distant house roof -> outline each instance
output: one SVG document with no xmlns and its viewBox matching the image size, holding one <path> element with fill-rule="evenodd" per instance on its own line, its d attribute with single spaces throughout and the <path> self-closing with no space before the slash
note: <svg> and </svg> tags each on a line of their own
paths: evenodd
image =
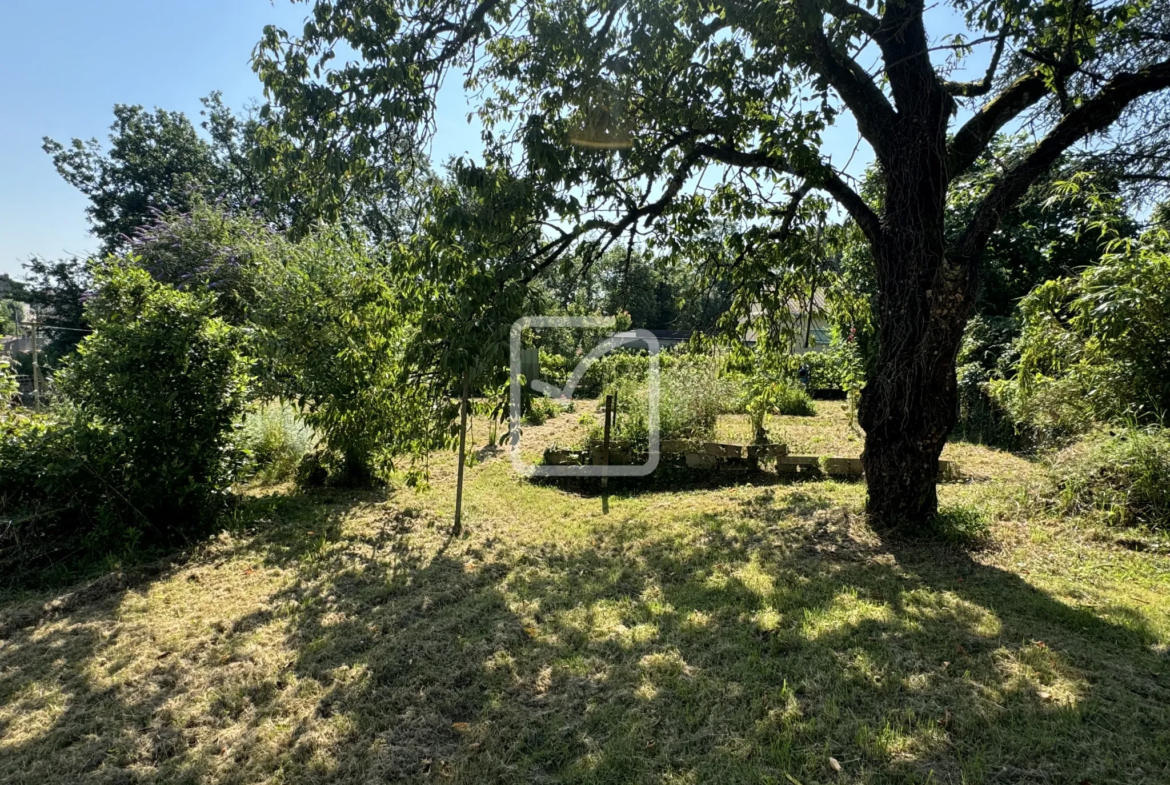
<svg viewBox="0 0 1170 785">
<path fill-rule="evenodd" d="M 645 330 L 654 335 L 661 347 L 670 347 L 687 341 L 693 336 L 693 331 L 685 330 L 651 329 Z M 640 342 L 635 341 L 638 333 L 634 329 L 616 333 L 613 337 L 632 341 L 626 346 L 635 346 Z"/>
<path fill-rule="evenodd" d="M 809 304 L 807 299 L 800 298 L 790 300 L 788 305 L 790 313 L 803 315 Z M 823 289 L 819 289 L 813 294 L 812 301 L 812 310 L 816 312 L 825 310 L 826 306 L 825 293 Z"/>
<path fill-rule="evenodd" d="M 809 306 L 809 300 L 806 296 L 797 298 L 790 298 L 787 303 L 789 313 L 793 316 L 804 316 Z M 825 291 L 819 288 L 812 296 L 812 312 L 817 313 L 825 311 L 826 307 Z M 763 306 L 759 303 L 753 303 L 751 307 L 751 316 L 755 317 L 763 314 Z"/>
</svg>

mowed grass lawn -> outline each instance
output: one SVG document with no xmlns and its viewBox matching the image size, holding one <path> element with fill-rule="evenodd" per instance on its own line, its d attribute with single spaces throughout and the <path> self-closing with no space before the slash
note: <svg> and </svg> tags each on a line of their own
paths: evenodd
<svg viewBox="0 0 1170 785">
<path fill-rule="evenodd" d="M 1169 783 L 1170 779 L 1170 556 L 1158 547 L 1136 550 L 1117 534 L 1045 516 L 1040 467 L 1013 455 L 957 443 L 947 448 L 971 479 L 941 487 L 945 505 L 980 511 L 991 524 L 990 541 L 980 549 L 881 540 L 859 516 L 865 489 L 860 483 L 783 480 L 771 473 L 613 489 L 605 506 L 597 491 L 528 483 L 488 450 L 467 474 L 465 534 L 451 539 L 454 458 L 435 455 L 430 490 L 328 491 L 253 488 L 230 532 L 154 568 L 133 568 L 66 589 L 4 598 L 0 619 L 0 781 L 6 783 L 390 783 L 395 782 L 508 783 Z M 861 444 L 840 403 L 821 403 L 816 419 L 777 418 L 770 427 L 798 453 L 857 455 Z M 524 431 L 529 443 L 572 440 L 581 410 Z M 745 425 L 729 419 L 720 429 L 732 435 Z"/>
</svg>

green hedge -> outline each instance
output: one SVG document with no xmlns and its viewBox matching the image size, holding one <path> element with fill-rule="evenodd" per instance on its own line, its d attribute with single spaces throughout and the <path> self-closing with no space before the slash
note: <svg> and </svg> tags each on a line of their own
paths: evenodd
<svg viewBox="0 0 1170 785">
<path fill-rule="evenodd" d="M 72 550 L 126 550 L 147 541 L 179 541 L 215 522 L 230 500 L 229 489 L 241 462 L 232 438 L 233 425 L 243 407 L 248 361 L 239 353 L 240 333 L 213 314 L 214 306 L 209 296 L 178 291 L 155 281 L 141 268 L 111 261 L 96 274 L 100 293 L 87 309 L 95 329 L 57 378 L 61 399 L 50 413 L 41 416 L 8 409 L 0 417 L 0 516 L 12 521 L 0 542 L 0 559 L 25 562 Z"/>
</svg>

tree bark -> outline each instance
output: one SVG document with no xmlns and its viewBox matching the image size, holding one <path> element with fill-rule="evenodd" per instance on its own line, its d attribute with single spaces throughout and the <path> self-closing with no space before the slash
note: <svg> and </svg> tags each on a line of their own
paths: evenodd
<svg viewBox="0 0 1170 785">
<path fill-rule="evenodd" d="M 921 235 L 909 249 L 904 242 L 887 242 L 878 250 L 879 264 L 893 275 L 879 297 L 879 351 L 875 369 L 862 394 L 859 421 L 866 433 L 863 460 L 868 488 L 867 511 L 877 528 L 913 532 L 927 528 L 937 511 L 936 480 L 939 456 L 956 421 L 957 399 L 955 361 L 975 292 L 974 265 L 948 260 L 929 238 Z"/>
<path fill-rule="evenodd" d="M 876 369 L 862 393 L 859 421 L 866 433 L 865 448 L 862 457 L 868 489 L 867 511 L 875 528 L 913 533 L 926 530 L 937 511 L 936 479 L 940 454 L 956 419 L 955 357 L 963 330 L 962 323 L 929 302 L 919 302 L 919 308 L 907 308 L 898 313 L 887 313 L 879 329 L 881 346 Z"/>
<path fill-rule="evenodd" d="M 945 121 L 950 109 L 950 98 L 926 86 L 905 101 L 894 129 L 891 151 L 883 162 L 885 197 L 881 219 L 881 234 L 873 246 L 878 295 L 877 302 L 878 356 L 860 400 L 859 421 L 867 435 L 862 457 L 868 489 L 867 511 L 875 528 L 913 533 L 927 529 L 937 511 L 936 480 L 939 456 L 956 418 L 955 359 L 976 289 L 975 263 L 948 255 L 945 231 L 945 210 L 947 186 Z"/>
</svg>

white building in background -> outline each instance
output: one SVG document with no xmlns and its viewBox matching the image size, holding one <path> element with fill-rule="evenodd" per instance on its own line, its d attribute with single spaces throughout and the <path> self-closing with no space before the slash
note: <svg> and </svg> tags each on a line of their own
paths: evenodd
<svg viewBox="0 0 1170 785">
<path fill-rule="evenodd" d="M 831 342 L 831 325 L 828 319 L 824 294 L 823 290 L 817 290 L 811 298 L 802 300 L 792 299 L 788 301 L 788 308 L 793 327 L 793 337 L 792 352 L 799 355 L 808 352 L 822 352 L 828 350 Z M 754 344 L 757 338 L 756 330 L 748 329 L 745 334 L 745 343 Z M 762 313 L 762 306 L 753 304 L 752 311 L 753 318 Z"/>
</svg>

